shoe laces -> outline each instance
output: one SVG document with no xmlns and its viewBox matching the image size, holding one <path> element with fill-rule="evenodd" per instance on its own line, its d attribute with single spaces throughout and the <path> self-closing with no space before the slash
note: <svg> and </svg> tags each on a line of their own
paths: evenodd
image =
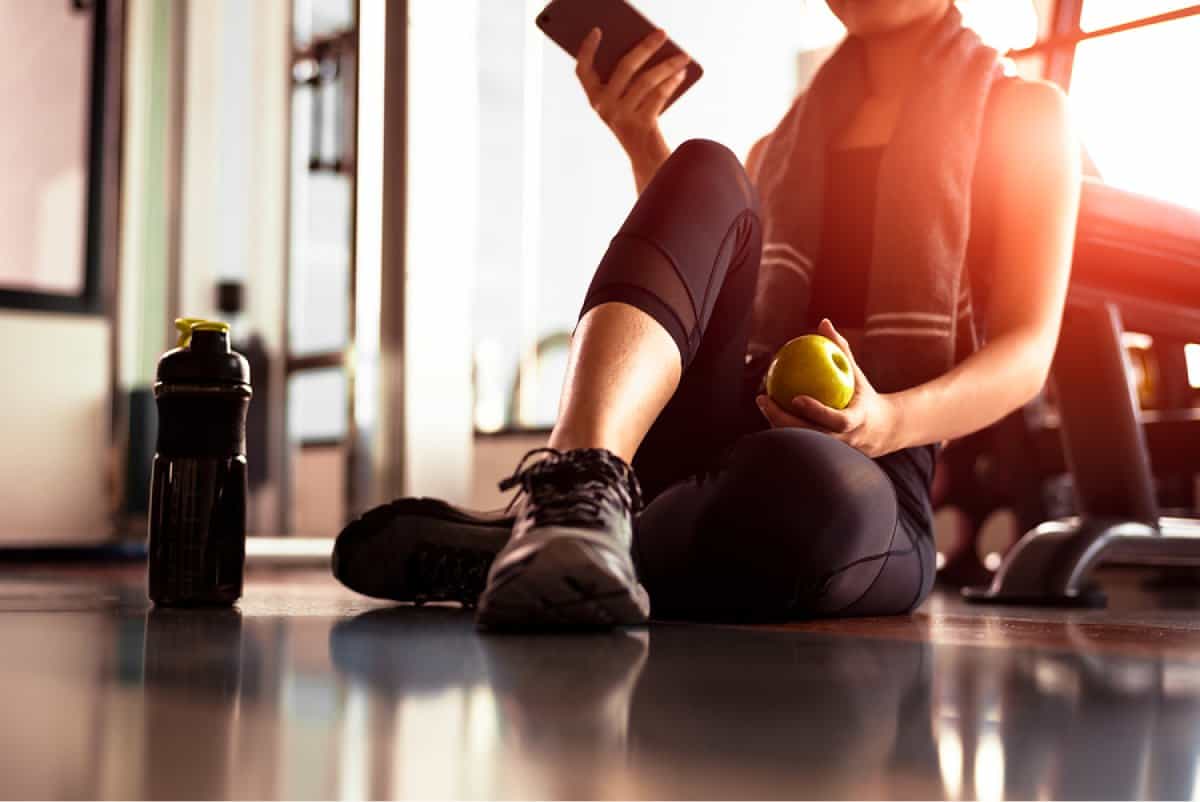
<svg viewBox="0 0 1200 802">
<path fill-rule="evenodd" d="M 538 524 L 573 524 L 594 525 L 602 516 L 603 507 L 617 502 L 633 515 L 642 509 L 643 501 L 639 483 L 631 467 L 616 455 L 604 449 L 573 449 L 566 452 L 551 448 L 540 448 L 526 452 L 513 474 L 499 483 L 500 491 L 521 488 L 506 508 L 511 511 L 518 499 L 525 495 L 531 501 L 530 508 Z"/>
</svg>

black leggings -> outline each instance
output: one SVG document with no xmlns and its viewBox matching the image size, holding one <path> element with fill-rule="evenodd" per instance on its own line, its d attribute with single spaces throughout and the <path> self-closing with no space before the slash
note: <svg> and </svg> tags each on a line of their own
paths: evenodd
<svg viewBox="0 0 1200 802">
<path fill-rule="evenodd" d="M 694 139 L 681 145 L 659 170 L 613 240 L 592 281 L 580 316 L 601 303 L 622 302 L 643 310 L 664 326 L 678 344 L 684 368 L 680 384 L 639 448 L 632 463 L 649 503 L 635 526 L 634 556 L 657 617 L 772 619 L 906 613 L 927 596 L 935 571 L 929 495 L 935 456 L 934 447 L 911 448 L 873 460 L 830 436 L 804 429 L 770 429 L 753 402 L 765 365 L 747 363 L 745 353 L 762 245 L 757 195 L 738 159 L 725 146 Z"/>
</svg>

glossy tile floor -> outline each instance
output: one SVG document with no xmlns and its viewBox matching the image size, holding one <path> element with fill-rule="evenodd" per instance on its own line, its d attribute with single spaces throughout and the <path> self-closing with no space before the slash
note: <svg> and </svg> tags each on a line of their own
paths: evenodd
<svg viewBox="0 0 1200 802">
<path fill-rule="evenodd" d="M 456 608 L 389 608 L 342 590 L 322 572 L 254 572 L 237 611 L 149 610 L 139 568 L 71 570 L 0 565 L 0 798 L 43 798 L 855 798 L 1046 799 L 1195 798 L 1200 786 L 1200 623 L 1195 594 L 1115 599 L 1109 611 L 976 610 L 938 594 L 914 618 L 815 623 L 760 629 L 666 624 L 618 634 L 545 637 L 476 635 L 469 614 Z"/>
</svg>

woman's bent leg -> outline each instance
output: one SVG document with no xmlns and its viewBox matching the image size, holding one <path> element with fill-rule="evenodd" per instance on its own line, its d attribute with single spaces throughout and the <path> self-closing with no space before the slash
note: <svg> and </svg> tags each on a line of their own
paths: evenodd
<svg viewBox="0 0 1200 802">
<path fill-rule="evenodd" d="M 729 150 L 713 142 L 694 140 L 682 144 L 660 169 L 613 240 L 590 285 L 573 342 L 559 416 L 550 444 L 558 448 L 604 447 L 633 462 L 642 475 L 640 444 L 666 408 L 670 408 L 684 387 L 703 387 L 707 408 L 686 414 L 693 426 L 719 418 L 741 398 L 734 378 L 740 376 L 761 244 L 756 195 L 739 161 Z M 690 455 L 680 453 L 675 475 L 683 475 Z M 654 464 L 649 473 L 659 474 L 666 466 Z M 719 380 L 713 368 L 719 363 Z"/>
<path fill-rule="evenodd" d="M 644 511 L 638 522 L 637 549 L 639 569 L 658 615 L 771 619 L 904 613 L 918 605 L 931 586 L 934 567 L 929 518 L 912 506 L 910 489 L 927 480 L 924 466 L 882 465 L 829 436 L 802 429 L 774 429 L 746 436 L 736 443 L 725 466 L 713 476 L 673 485 Z M 900 475 L 903 471 L 922 472 L 922 476 Z"/>
<path fill-rule="evenodd" d="M 726 149 L 712 142 L 692 141 L 680 147 L 659 170 L 613 241 L 591 284 L 571 349 L 569 370 L 549 455 L 530 465 L 524 459 L 507 483 L 523 486 L 510 539 L 492 563 L 476 617 L 481 627 L 588 627 L 632 624 L 646 620 L 649 598 L 637 578 L 631 550 L 639 494 L 629 461 L 697 358 L 697 352 L 729 276 L 751 275 L 758 268 L 760 237 L 755 195 L 738 160 Z M 705 421 L 722 410 L 708 409 Z"/>
</svg>

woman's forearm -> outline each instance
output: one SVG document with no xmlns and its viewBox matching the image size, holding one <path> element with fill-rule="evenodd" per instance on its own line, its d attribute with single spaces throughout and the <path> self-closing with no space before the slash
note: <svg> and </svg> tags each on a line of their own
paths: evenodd
<svg viewBox="0 0 1200 802">
<path fill-rule="evenodd" d="M 1055 343 L 1047 335 L 1030 332 L 1015 331 L 997 336 L 978 351 L 937 379 L 888 396 L 895 413 L 891 451 L 965 436 L 989 426 L 1034 398 L 1045 383 Z"/>
</svg>

